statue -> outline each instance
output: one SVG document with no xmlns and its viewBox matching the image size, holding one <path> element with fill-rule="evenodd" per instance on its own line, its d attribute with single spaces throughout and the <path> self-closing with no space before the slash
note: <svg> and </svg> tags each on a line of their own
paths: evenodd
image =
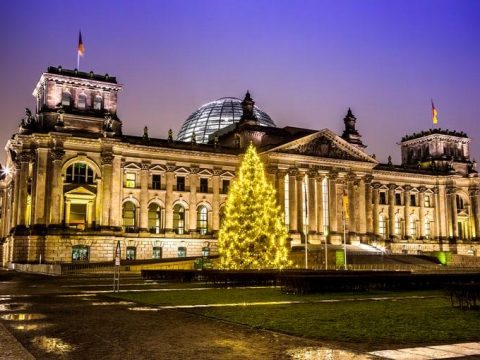
<svg viewBox="0 0 480 360">
<path fill-rule="evenodd" d="M 219 143 L 219 139 L 218 135 L 215 135 L 214 138 L 214 148 L 217 148 Z"/>
<path fill-rule="evenodd" d="M 145 126 L 144 129 L 143 139 L 146 140 L 148 140 L 149 139 L 148 128 L 149 127 Z"/>
<path fill-rule="evenodd" d="M 105 114 L 105 119 L 103 125 L 103 131 L 108 132 L 113 132 L 113 121 L 111 115 L 107 114 L 106 116 Z"/>
<path fill-rule="evenodd" d="M 169 129 L 168 134 L 168 141 L 169 143 L 173 142 L 173 134 L 172 129 Z"/>
</svg>

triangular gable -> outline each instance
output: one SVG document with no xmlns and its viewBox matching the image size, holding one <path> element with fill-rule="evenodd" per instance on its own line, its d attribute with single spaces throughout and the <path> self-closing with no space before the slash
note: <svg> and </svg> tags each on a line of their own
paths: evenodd
<svg viewBox="0 0 480 360">
<path fill-rule="evenodd" d="M 349 143 L 327 128 L 322 130 L 268 150 L 267 152 L 279 152 L 296 154 L 319 157 L 328 158 L 367 162 L 377 164 L 378 161 L 353 145 Z"/>
<path fill-rule="evenodd" d="M 203 169 L 197 174 L 201 175 L 205 175 L 209 176 L 213 175 L 213 171 L 209 169 Z"/>
<path fill-rule="evenodd" d="M 92 196 L 96 195 L 96 189 L 87 185 L 85 186 L 76 186 L 69 190 L 65 192 L 65 195 L 75 196 L 82 195 L 92 195 Z"/>
<path fill-rule="evenodd" d="M 130 163 L 126 163 L 123 168 L 125 169 L 132 170 L 140 170 L 141 168 L 141 166 L 135 163 L 131 162 Z"/>
<path fill-rule="evenodd" d="M 185 174 L 189 174 L 190 172 L 189 170 L 184 167 L 178 167 L 175 171 L 175 173 Z"/>
<path fill-rule="evenodd" d="M 223 172 L 222 172 L 221 176 L 224 177 L 235 177 L 235 174 L 229 171 L 225 171 Z"/>
<path fill-rule="evenodd" d="M 153 164 L 150 168 L 150 170 L 155 171 L 165 171 L 165 169 L 162 165 L 156 164 L 154 166 Z"/>
</svg>

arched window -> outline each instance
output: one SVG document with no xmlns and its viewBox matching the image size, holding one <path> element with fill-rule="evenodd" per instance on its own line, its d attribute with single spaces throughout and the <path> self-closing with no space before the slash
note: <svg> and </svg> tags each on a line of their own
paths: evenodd
<svg viewBox="0 0 480 360">
<path fill-rule="evenodd" d="M 162 228 L 162 208 L 157 204 L 153 203 L 149 205 L 148 210 L 148 226 L 150 233 L 158 234 Z"/>
<path fill-rule="evenodd" d="M 66 173 L 66 183 L 85 184 L 93 184 L 94 180 L 94 172 L 92 168 L 85 163 L 79 162 L 71 165 L 67 168 Z"/>
<path fill-rule="evenodd" d="M 208 229 L 208 209 L 204 206 L 200 206 L 197 210 L 197 230 L 201 235 L 205 235 L 207 233 Z"/>
<path fill-rule="evenodd" d="M 429 218 L 430 217 L 425 217 L 424 222 L 424 231 L 425 237 L 429 238 L 431 235 L 431 222 Z"/>
<path fill-rule="evenodd" d="M 322 194 L 323 216 L 323 231 L 324 235 L 328 235 L 329 231 L 329 203 L 328 180 L 325 176 L 322 181 Z"/>
<path fill-rule="evenodd" d="M 178 204 L 176 204 L 173 209 L 173 226 L 175 233 L 180 234 L 184 234 L 185 230 L 185 209 L 182 205 Z"/>
<path fill-rule="evenodd" d="M 382 238 L 386 238 L 386 220 L 384 215 L 380 214 L 379 217 L 379 234 Z"/>
<path fill-rule="evenodd" d="M 71 106 L 71 95 L 68 91 L 64 91 L 62 94 L 62 96 L 61 105 L 64 106 L 68 107 Z"/>
<path fill-rule="evenodd" d="M 457 210 L 463 210 L 465 206 L 463 198 L 457 194 L 456 196 L 456 200 Z"/>
<path fill-rule="evenodd" d="M 93 106 L 94 110 L 101 110 L 102 108 L 102 97 L 100 95 L 96 95 L 94 98 Z"/>
<path fill-rule="evenodd" d="M 394 222 L 395 228 L 395 235 L 400 236 L 401 236 L 402 231 L 401 230 L 401 220 L 399 215 L 397 214 L 395 214 L 395 224 Z"/>
<path fill-rule="evenodd" d="M 86 96 L 85 94 L 81 94 L 78 96 L 78 100 L 77 107 L 78 109 L 82 109 L 82 110 L 86 109 Z"/>
<path fill-rule="evenodd" d="M 412 238 L 416 238 L 417 233 L 416 224 L 416 220 L 414 216 L 410 216 L 409 221 L 409 234 Z"/>
<path fill-rule="evenodd" d="M 123 220 L 123 225 L 125 229 L 126 232 L 135 232 L 136 228 L 136 207 L 134 203 L 130 201 L 128 201 L 123 204 L 122 214 Z"/>
</svg>

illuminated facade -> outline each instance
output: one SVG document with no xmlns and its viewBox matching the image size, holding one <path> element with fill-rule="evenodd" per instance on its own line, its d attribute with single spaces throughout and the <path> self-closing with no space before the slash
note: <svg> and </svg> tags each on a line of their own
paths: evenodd
<svg viewBox="0 0 480 360">
<path fill-rule="evenodd" d="M 33 93 L 36 100 L 36 112 L 27 111 L 18 131 L 7 144 L 7 162 L 3 169 L 0 181 L 1 224 L 0 229 L 4 266 L 10 263 L 39 262 L 112 261 L 117 240 L 122 243 L 122 258 L 134 260 L 198 256 L 216 252 L 216 236 L 220 226 L 228 189 L 247 145 L 253 141 L 264 161 L 270 178 L 277 190 L 277 197 L 289 229 L 292 246 L 301 244 L 306 231 L 311 245 L 324 243 L 340 244 L 342 240 L 344 196 L 348 197 L 347 239 L 350 244 L 363 243 L 401 253 L 412 253 L 446 250 L 461 254 L 476 254 L 480 237 L 479 181 L 475 162 L 470 160 L 469 139 L 466 134 L 437 129 L 405 137 L 401 141 L 402 165 L 382 164 L 364 151 L 365 146 L 356 128 L 356 119 L 349 109 L 345 120 L 345 132 L 340 136 L 327 129 L 319 131 L 292 127 L 276 128 L 270 117 L 256 107 L 248 92 L 241 104 L 242 114 L 232 123 L 228 112 L 204 119 L 194 112 L 181 129 L 186 137 L 191 129 L 189 141 L 174 140 L 171 132 L 167 139 L 151 139 L 146 128 L 142 136 L 124 135 L 116 109 L 118 92 L 122 89 L 114 77 L 50 67 L 41 77 Z M 205 127 L 207 123 L 220 129 L 215 134 Z M 269 119 L 271 123 L 262 123 L 259 118 Z M 195 140 L 190 137 L 199 131 Z"/>
</svg>

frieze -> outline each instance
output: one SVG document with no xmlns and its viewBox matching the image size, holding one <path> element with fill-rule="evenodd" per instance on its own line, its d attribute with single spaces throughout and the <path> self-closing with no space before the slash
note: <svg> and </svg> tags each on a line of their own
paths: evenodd
<svg viewBox="0 0 480 360">
<path fill-rule="evenodd" d="M 301 144 L 294 148 L 289 149 L 285 149 L 282 151 L 289 153 L 306 155 L 337 159 L 358 161 L 363 159 L 352 155 L 343 149 L 342 149 L 330 139 L 324 136 L 315 139 L 305 144 Z"/>
</svg>

